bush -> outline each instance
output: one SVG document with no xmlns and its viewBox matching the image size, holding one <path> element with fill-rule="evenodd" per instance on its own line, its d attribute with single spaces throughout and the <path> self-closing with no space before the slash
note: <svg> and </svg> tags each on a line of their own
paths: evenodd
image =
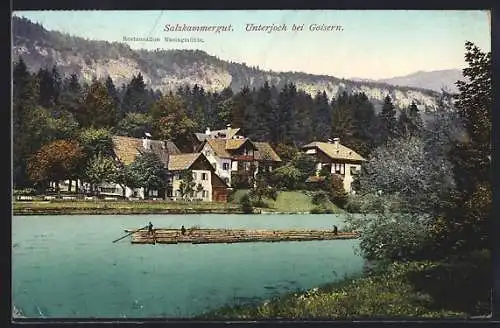
<svg viewBox="0 0 500 328">
<path fill-rule="evenodd" d="M 242 211 L 246 214 L 250 214 L 253 213 L 253 208 L 251 200 L 249 195 L 247 193 L 240 198 L 240 203 Z"/>
<path fill-rule="evenodd" d="M 315 193 L 314 193 L 311 200 L 312 204 L 316 205 L 320 205 L 326 203 L 328 200 L 328 194 L 324 191 L 319 191 Z"/>
<path fill-rule="evenodd" d="M 403 207 L 402 201 L 398 195 L 385 195 L 381 196 L 374 194 L 367 194 L 365 195 L 351 195 L 347 196 L 347 199 L 345 204 L 344 209 L 350 213 L 397 213 L 406 212 Z"/>
<path fill-rule="evenodd" d="M 384 260 L 399 261 L 416 260 L 430 258 L 431 260 L 435 254 L 430 254 L 426 251 L 433 242 L 431 231 L 431 225 L 432 221 L 430 216 L 406 214 L 371 214 L 373 215 L 353 216 L 348 216 L 347 221 L 349 230 L 356 230 L 361 232 L 359 248 L 364 257 L 369 260 Z"/>
<path fill-rule="evenodd" d="M 260 200 L 256 200 L 252 202 L 251 203 L 253 207 L 265 208 L 268 208 L 269 206 L 270 205 L 265 202 L 266 201 Z"/>
</svg>

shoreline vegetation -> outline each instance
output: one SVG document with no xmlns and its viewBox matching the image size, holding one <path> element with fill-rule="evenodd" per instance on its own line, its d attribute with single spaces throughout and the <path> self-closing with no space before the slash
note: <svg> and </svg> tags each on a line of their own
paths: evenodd
<svg viewBox="0 0 500 328">
<path fill-rule="evenodd" d="M 195 318 L 202 320 L 266 320 L 270 318 L 278 320 L 338 320 L 399 318 L 404 319 L 487 319 L 490 313 L 490 282 L 486 279 L 491 271 L 491 256 L 489 251 L 480 251 L 467 254 L 460 257 L 452 257 L 436 261 L 413 261 L 407 262 L 379 263 L 359 274 L 345 277 L 339 280 L 316 288 L 288 293 L 266 301 L 225 306 L 205 313 Z"/>
</svg>

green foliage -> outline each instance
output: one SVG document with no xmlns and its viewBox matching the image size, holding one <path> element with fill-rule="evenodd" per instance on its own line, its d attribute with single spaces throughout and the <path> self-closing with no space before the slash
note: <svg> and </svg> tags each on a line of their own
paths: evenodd
<svg viewBox="0 0 500 328">
<path fill-rule="evenodd" d="M 385 318 L 416 319 L 422 318 L 443 319 L 464 319 L 471 315 L 488 313 L 478 300 L 488 300 L 487 290 L 483 282 L 488 275 L 483 270 L 475 272 L 471 269 L 485 262 L 476 258 L 463 262 L 431 262 L 427 261 L 391 264 L 385 271 L 360 277 L 346 278 L 340 281 L 307 291 L 298 291 L 257 304 L 230 306 L 203 314 L 199 319 L 236 320 L 267 320 L 271 319 L 292 320 L 347 320 Z M 461 282 L 469 287 L 474 297 L 469 297 L 460 285 L 445 276 L 450 272 L 454 272 Z M 468 268 L 468 284 L 460 275 L 461 266 Z M 427 284 L 434 279 L 435 284 Z M 477 290 L 473 290 L 476 286 L 480 286 Z M 453 299 L 449 296 L 451 292 Z"/>
<path fill-rule="evenodd" d="M 128 170 L 131 176 L 130 180 L 136 182 L 134 183 L 137 187 L 141 187 L 145 189 L 145 197 L 149 197 L 149 191 L 154 190 L 160 190 L 165 188 L 167 173 L 162 162 L 160 160 L 155 153 L 147 151 L 138 155 L 134 161 L 129 165 Z"/>
<path fill-rule="evenodd" d="M 145 132 L 152 131 L 153 121 L 150 115 L 146 113 L 140 113 L 130 112 L 126 113 L 125 117 L 119 121 L 116 129 L 116 133 L 120 135 L 132 137 L 139 138 L 143 137 Z"/>
<path fill-rule="evenodd" d="M 281 143 L 279 143 L 274 149 L 280 158 L 286 163 L 290 162 L 294 157 L 298 151 L 296 147 L 288 145 Z"/>
<path fill-rule="evenodd" d="M 183 147 L 190 148 L 189 145 L 191 142 L 192 134 L 196 131 L 197 125 L 188 115 L 185 108 L 185 105 L 178 96 L 171 95 L 167 95 L 162 97 L 152 105 L 150 113 L 153 121 L 153 133 L 158 139 L 167 140 L 175 140 L 179 147 Z"/>
<path fill-rule="evenodd" d="M 242 211 L 246 214 L 250 214 L 253 213 L 253 208 L 251 200 L 249 195 L 248 194 L 244 194 L 240 199 L 240 203 Z"/>
<path fill-rule="evenodd" d="M 99 81 L 94 80 L 84 93 L 83 100 L 80 106 L 79 110 L 76 114 L 76 118 L 83 127 L 92 127 L 97 128 L 110 127 L 114 125 L 116 121 L 116 114 L 117 110 L 114 103 L 113 99 L 108 95 L 108 91 L 105 85 Z"/>
<path fill-rule="evenodd" d="M 363 165 L 359 178 L 360 189 L 358 191 L 361 195 L 380 193 L 384 195 L 398 194 L 399 198 L 405 202 L 405 208 L 409 211 L 429 213 L 439 208 L 441 200 L 455 189 L 454 180 L 450 173 L 451 165 L 444 153 L 431 153 L 423 139 L 415 137 L 411 137 L 407 139 L 392 139 L 385 145 L 379 147 L 372 152 L 367 163 Z"/>
<path fill-rule="evenodd" d="M 396 112 L 390 96 L 389 95 L 384 99 L 384 103 L 381 111 L 378 117 L 379 124 L 378 129 L 379 127 L 379 144 L 383 145 L 384 144 L 393 138 L 397 135 L 397 127 Z"/>
<path fill-rule="evenodd" d="M 111 158 L 103 156 L 101 153 L 97 153 L 97 155 L 94 155 L 87 164 L 84 171 L 84 176 L 86 181 L 94 185 L 99 184 L 105 182 L 115 182 L 116 167 L 114 162 Z"/>
<path fill-rule="evenodd" d="M 81 129 L 78 139 L 80 143 L 84 148 L 85 152 L 89 158 L 93 156 L 101 154 L 102 156 L 112 157 L 114 153 L 113 146 L 112 136 L 109 130 L 102 128 L 96 128 L 90 127 L 90 128 Z"/>
<path fill-rule="evenodd" d="M 147 111 L 150 105 L 151 100 L 145 84 L 144 79 L 141 73 L 137 73 L 139 74 L 133 76 L 130 82 L 126 87 L 125 92 L 121 106 L 121 112 L 124 114 L 130 112 L 138 112 L 143 113 Z"/>
<path fill-rule="evenodd" d="M 184 200 L 188 199 L 192 199 L 194 197 L 196 190 L 196 184 L 193 179 L 193 172 L 189 170 L 182 173 L 181 178 L 182 180 L 179 187 L 181 196 Z"/>
<path fill-rule="evenodd" d="M 463 74 L 467 81 L 458 81 L 457 85 L 460 91 L 456 98 L 456 107 L 465 127 L 467 133 L 466 138 L 455 144 L 450 153 L 454 167 L 453 171 L 457 186 L 457 192 L 443 212 L 442 223 L 440 225 L 437 249 L 442 252 L 451 252 L 456 253 L 489 247 L 489 221 L 491 213 L 491 130 L 492 124 L 491 111 L 492 107 L 491 62 L 491 53 L 484 53 L 470 41 L 465 43 L 466 52 L 465 57 L 468 67 L 463 70 Z"/>
<path fill-rule="evenodd" d="M 415 259 L 424 259 L 433 255 L 424 252 L 428 244 L 432 243 L 432 239 L 431 232 L 432 224 L 431 216 L 406 213 L 401 214 L 396 213 L 378 214 L 354 215 L 350 216 L 347 221 L 350 230 L 361 231 L 362 235 L 360 245 L 360 250 L 365 258 L 371 260 L 399 260 L 403 261 Z"/>
<path fill-rule="evenodd" d="M 391 194 L 380 196 L 376 194 L 366 194 L 364 195 L 349 195 L 346 202 L 344 209 L 350 213 L 377 214 L 383 214 L 387 215 L 393 213 L 407 213 L 411 212 L 405 206 L 405 204 L 398 194 Z"/>
<path fill-rule="evenodd" d="M 319 192 L 315 192 L 311 200 L 312 204 L 317 205 L 319 205 L 323 204 L 328 201 L 328 194 L 324 191 L 317 191 Z"/>
<path fill-rule="evenodd" d="M 325 176 L 325 180 L 321 183 L 320 188 L 326 191 L 329 199 L 332 203 L 341 208 L 343 208 L 347 201 L 348 195 L 344 188 L 343 177 L 337 174 L 329 174 Z"/>
<path fill-rule="evenodd" d="M 415 136 L 417 137 L 421 135 L 423 128 L 423 122 L 420 116 L 418 108 L 414 101 L 412 102 L 409 108 L 402 110 L 398 119 L 396 128 L 398 136 L 405 137 Z"/>
<path fill-rule="evenodd" d="M 260 174 L 257 174 L 255 181 L 255 186 L 251 189 L 249 194 L 251 198 L 256 199 L 256 204 L 261 205 L 263 204 L 263 198 L 269 198 L 267 199 L 277 200 L 277 189 L 273 186 L 269 184 L 268 180 Z"/>
<path fill-rule="evenodd" d="M 278 188 L 285 188 L 289 190 L 294 190 L 301 185 L 303 176 L 299 169 L 294 166 L 290 164 L 288 164 L 278 168 L 273 171 L 272 175 L 272 179 L 275 184 Z"/>
</svg>

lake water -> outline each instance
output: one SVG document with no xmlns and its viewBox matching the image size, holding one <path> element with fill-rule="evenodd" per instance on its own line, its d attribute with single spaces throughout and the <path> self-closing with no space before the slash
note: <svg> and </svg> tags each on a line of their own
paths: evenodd
<svg viewBox="0 0 500 328">
<path fill-rule="evenodd" d="M 124 235 L 123 229 L 141 228 L 151 221 L 157 227 L 174 228 L 197 225 L 203 228 L 258 228 L 265 229 L 308 228 L 314 229 L 331 228 L 335 223 L 340 229 L 343 225 L 342 217 L 331 215 L 204 215 L 158 215 L 14 216 L 12 225 L 12 301 L 26 317 L 137 317 L 190 317 L 226 305 L 266 300 L 289 291 L 312 288 L 360 272 L 363 266 L 363 259 L 355 254 L 354 248 L 359 242 L 355 240 L 193 245 L 189 244 L 169 245 L 132 245 L 128 237 L 116 243 L 111 242 Z"/>
</svg>

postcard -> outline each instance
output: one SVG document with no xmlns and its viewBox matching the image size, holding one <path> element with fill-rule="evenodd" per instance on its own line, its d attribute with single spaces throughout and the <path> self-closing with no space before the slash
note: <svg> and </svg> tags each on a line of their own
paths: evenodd
<svg viewBox="0 0 500 328">
<path fill-rule="evenodd" d="M 492 105 L 490 12 L 478 10 L 213 10 L 93 11 L 17 11 L 12 14 L 13 149 L 12 286 L 13 319 L 100 319 L 283 320 L 446 319 L 490 317 L 493 290 L 489 227 L 492 200 L 491 165 L 491 113 Z"/>
</svg>

